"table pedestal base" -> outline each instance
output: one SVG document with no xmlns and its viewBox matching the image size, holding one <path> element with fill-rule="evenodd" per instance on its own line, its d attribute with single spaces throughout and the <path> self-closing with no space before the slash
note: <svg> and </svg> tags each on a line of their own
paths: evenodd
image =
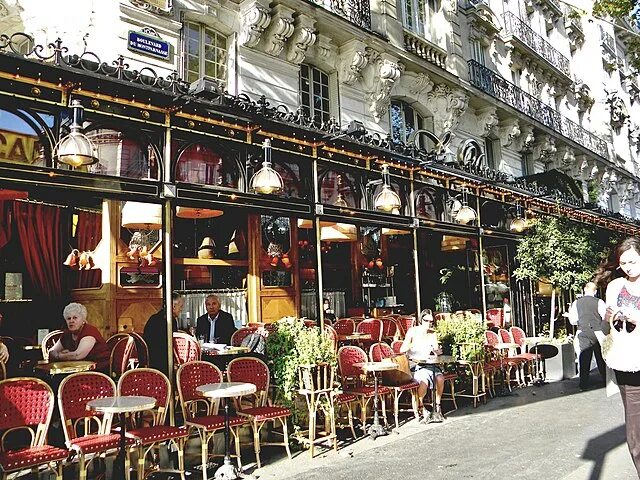
<svg viewBox="0 0 640 480">
<path fill-rule="evenodd" d="M 371 439 L 375 440 L 378 437 L 388 435 L 389 432 L 387 430 L 384 426 L 379 423 L 374 423 L 368 427 L 367 432 Z"/>
</svg>

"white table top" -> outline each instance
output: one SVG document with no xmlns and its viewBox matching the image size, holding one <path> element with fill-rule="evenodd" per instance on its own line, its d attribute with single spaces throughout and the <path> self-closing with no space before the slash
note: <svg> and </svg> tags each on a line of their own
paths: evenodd
<svg viewBox="0 0 640 480">
<path fill-rule="evenodd" d="M 383 361 L 379 362 L 363 362 L 355 363 L 354 366 L 370 372 L 395 370 L 398 369 L 398 365 L 394 362 L 388 361 Z"/>
<path fill-rule="evenodd" d="M 254 393 L 258 390 L 254 384 L 246 382 L 222 382 L 220 383 L 208 384 L 202 385 L 196 388 L 196 391 L 208 398 L 226 398 L 237 397 Z"/>
<path fill-rule="evenodd" d="M 431 355 L 424 357 L 410 357 L 410 360 L 419 363 L 431 364 L 434 365 L 450 363 L 457 363 L 457 358 L 451 355 Z"/>
<path fill-rule="evenodd" d="M 152 409 L 156 406 L 156 398 L 145 396 L 117 396 L 115 397 L 106 397 L 92 400 L 87 403 L 87 410 L 91 410 L 104 413 L 132 413 Z"/>
</svg>

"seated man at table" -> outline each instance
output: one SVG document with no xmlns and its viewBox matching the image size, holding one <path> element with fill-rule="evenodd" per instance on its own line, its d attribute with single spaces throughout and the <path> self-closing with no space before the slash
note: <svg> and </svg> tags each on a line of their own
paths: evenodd
<svg viewBox="0 0 640 480">
<path fill-rule="evenodd" d="M 145 325 L 143 333 L 143 337 L 148 346 L 149 356 L 149 366 L 162 372 L 168 374 L 168 347 L 167 323 L 165 310 L 163 309 L 151 316 Z M 172 332 L 178 332 L 178 319 L 184 307 L 185 299 L 179 292 L 172 292 Z"/>
<path fill-rule="evenodd" d="M 438 343 L 436 333 L 432 330 L 433 322 L 433 318 L 429 316 L 425 316 L 422 323 L 410 328 L 400 349 L 400 353 L 406 353 L 410 360 L 413 358 L 424 358 L 433 355 L 438 355 L 442 353 Z M 441 412 L 441 400 L 444 388 L 444 377 L 441 370 L 436 365 L 415 365 L 412 369 L 414 378 L 420 385 L 418 389 L 418 396 L 424 419 L 426 419 L 428 413 L 424 410 L 423 399 L 429 388 L 433 391 L 435 382 L 435 391 L 434 408 L 432 417 L 432 421 L 438 422 L 442 422 L 444 418 Z"/>
<path fill-rule="evenodd" d="M 236 330 L 235 324 L 231 314 L 222 310 L 219 298 L 215 295 L 211 294 L 206 297 L 205 302 L 205 306 L 207 313 L 197 318 L 196 327 L 196 339 L 204 338 L 206 343 L 214 343 L 230 345 L 232 335 Z"/>
<path fill-rule="evenodd" d="M 87 310 L 85 306 L 79 303 L 71 303 L 63 309 L 63 314 L 67 327 L 61 337 L 54 345 L 49 353 L 49 360 L 54 361 L 71 361 L 84 360 L 96 362 L 96 369 L 105 372 L 109 371 L 110 350 L 105 340 L 96 327 L 87 323 Z"/>
</svg>

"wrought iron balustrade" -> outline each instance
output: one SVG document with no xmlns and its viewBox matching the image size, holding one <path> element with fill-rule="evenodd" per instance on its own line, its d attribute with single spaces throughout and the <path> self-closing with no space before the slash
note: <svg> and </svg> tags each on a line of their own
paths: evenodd
<svg viewBox="0 0 640 480">
<path fill-rule="evenodd" d="M 521 89 L 486 67 L 473 60 L 469 60 L 469 75 L 471 83 L 488 94 L 498 99 L 569 139 L 583 146 L 593 152 L 606 159 L 608 158 L 608 149 L 605 141 L 585 129 L 581 126 L 560 114 L 551 107 Z"/>
<path fill-rule="evenodd" d="M 612 35 L 607 32 L 603 29 L 602 25 L 599 26 L 600 30 L 601 40 L 602 45 L 606 47 L 615 57 L 616 54 L 615 41 Z"/>
<path fill-rule="evenodd" d="M 312 0 L 312 2 L 334 13 L 343 17 L 352 23 L 362 28 L 370 30 L 371 28 L 371 12 L 369 0 Z"/>
<path fill-rule="evenodd" d="M 568 59 L 555 48 L 550 43 L 537 33 L 527 24 L 511 12 L 504 13 L 505 28 L 506 32 L 518 39 L 550 64 L 568 77 L 570 77 L 570 63 Z"/>
</svg>

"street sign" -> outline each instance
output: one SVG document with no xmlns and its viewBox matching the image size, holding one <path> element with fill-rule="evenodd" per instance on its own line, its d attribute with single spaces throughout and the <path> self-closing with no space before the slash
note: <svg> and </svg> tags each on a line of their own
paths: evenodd
<svg viewBox="0 0 640 480">
<path fill-rule="evenodd" d="M 170 47 L 168 42 L 161 39 L 145 33 L 133 31 L 129 31 L 128 38 L 128 49 L 135 52 L 156 57 L 165 60 L 169 59 L 169 51 Z"/>
</svg>

